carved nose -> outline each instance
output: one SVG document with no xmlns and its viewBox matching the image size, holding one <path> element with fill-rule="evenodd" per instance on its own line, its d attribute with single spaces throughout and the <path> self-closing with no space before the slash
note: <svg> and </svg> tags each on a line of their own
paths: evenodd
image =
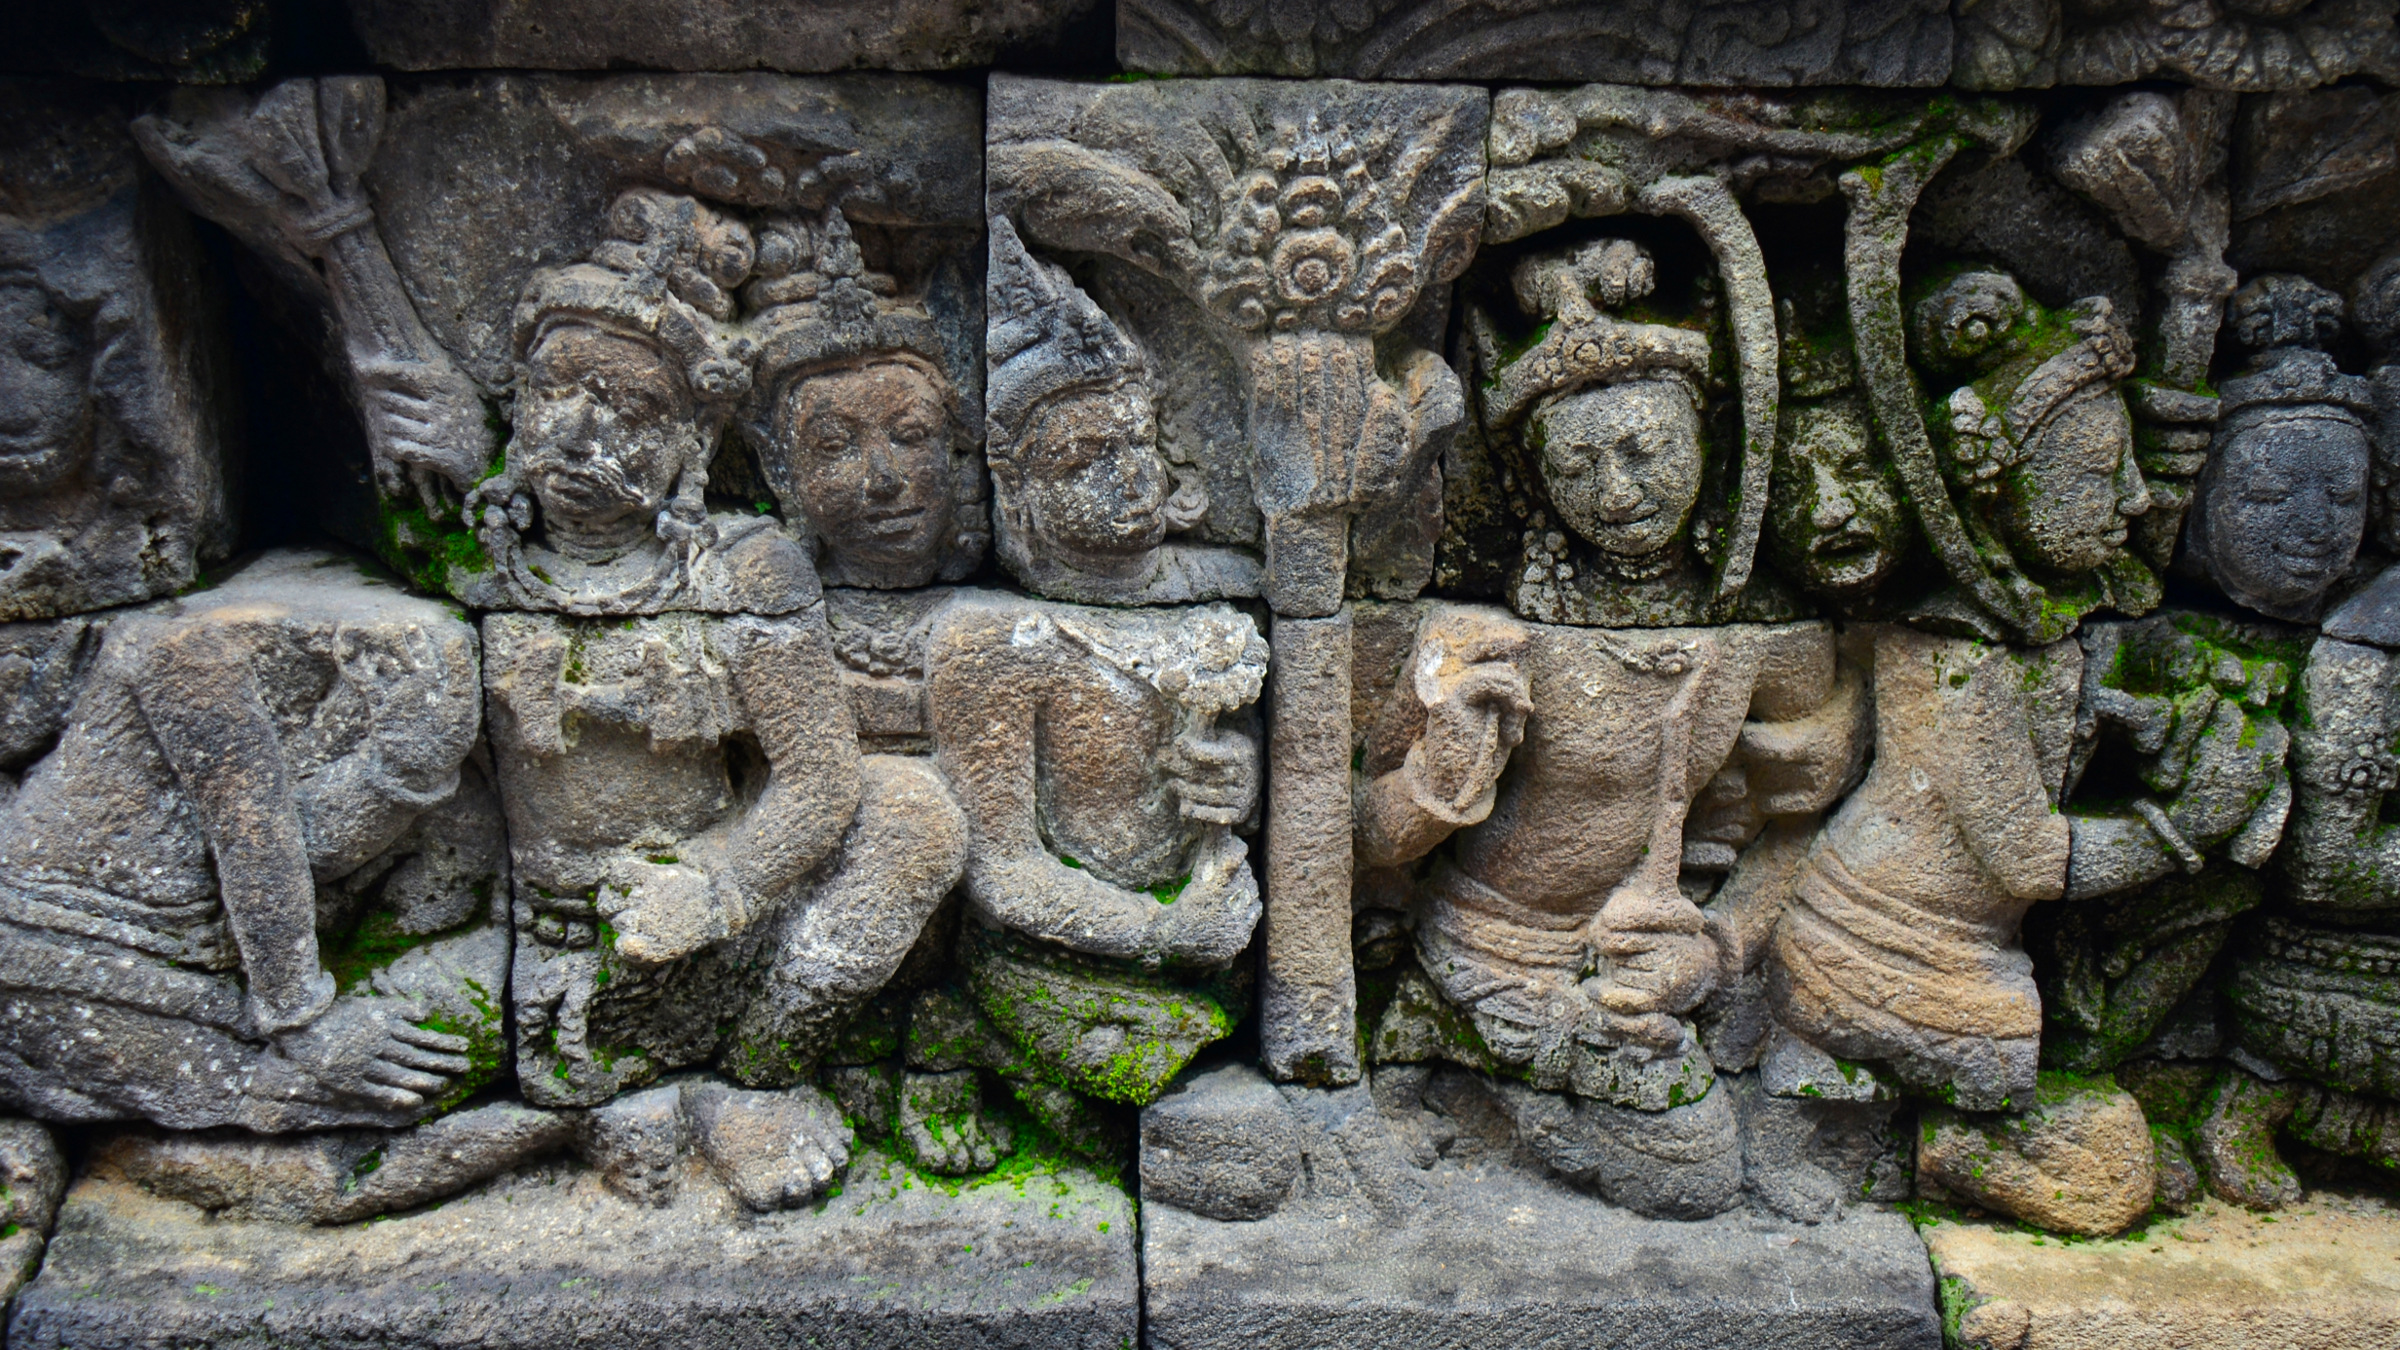
<svg viewBox="0 0 2400 1350">
<path fill-rule="evenodd" d="M 870 495 L 881 498 L 895 496 L 904 485 L 904 479 L 895 469 L 887 446 L 875 444 L 869 447 L 867 458 L 867 489 Z"/>
</svg>

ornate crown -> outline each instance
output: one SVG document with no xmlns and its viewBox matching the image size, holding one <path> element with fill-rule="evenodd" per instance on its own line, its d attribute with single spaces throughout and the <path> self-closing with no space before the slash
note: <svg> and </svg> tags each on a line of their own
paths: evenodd
<svg viewBox="0 0 2400 1350">
<path fill-rule="evenodd" d="M 1140 348 L 1058 267 L 1032 257 L 1009 220 L 1001 215 L 990 223 L 991 268 L 988 286 L 989 326 L 987 340 L 987 454 L 994 462 L 1012 462 L 1040 409 L 1063 395 L 1086 390 L 1111 390 L 1146 377 L 1147 365 Z"/>
<path fill-rule="evenodd" d="M 1696 402 L 1709 365 L 1710 349 L 1706 334 L 1668 325 L 1621 320 L 1594 305 L 1595 290 L 1602 305 L 1619 306 L 1649 295 L 1655 284 L 1654 262 L 1645 248 L 1624 239 L 1594 241 L 1572 253 L 1540 256 L 1519 264 L 1512 281 L 1521 308 L 1550 322 L 1541 337 L 1521 354 L 1497 366 L 1484 400 L 1487 423 L 1496 429 L 1515 424 L 1541 404 L 1590 386 L 1666 377 L 1686 385 Z"/>
</svg>

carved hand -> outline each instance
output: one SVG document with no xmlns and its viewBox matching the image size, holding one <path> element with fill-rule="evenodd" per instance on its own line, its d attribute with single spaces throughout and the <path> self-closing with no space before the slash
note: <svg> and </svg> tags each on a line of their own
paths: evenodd
<svg viewBox="0 0 2400 1350">
<path fill-rule="evenodd" d="M 275 1051 L 293 1068 L 315 1083 L 327 1098 L 363 1100 L 381 1108 L 405 1112 L 418 1110 L 448 1087 L 450 1079 L 469 1071 L 467 1039 L 414 1026 L 427 1015 L 422 1005 L 411 999 L 343 996 L 307 1025 L 281 1034 L 275 1039 Z"/>
<path fill-rule="evenodd" d="M 399 495 L 412 485 L 430 514 L 444 515 L 456 504 L 450 497 L 463 493 L 483 475 L 495 454 L 495 439 L 476 388 L 458 368 L 446 360 L 407 360 L 361 354 L 353 363 L 368 437 L 381 488 L 388 495 Z"/>
<path fill-rule="evenodd" d="M 1255 741 L 1240 732 L 1220 729 L 1206 735 L 1188 734 L 1176 737 L 1161 756 L 1170 789 L 1176 793 L 1184 818 L 1219 825 L 1232 825 L 1246 818 L 1255 803 L 1259 785 L 1259 756 Z"/>
<path fill-rule="evenodd" d="M 2241 828 L 2284 768 L 2289 733 L 2279 724 L 2250 718 L 2237 702 L 2227 699 L 2219 701 L 2205 729 L 2195 739 L 2183 786 L 2167 813 L 2169 821 L 2195 847 L 2208 847 Z"/>
<path fill-rule="evenodd" d="M 739 915 L 739 897 L 726 895 L 727 888 L 739 886 L 722 866 L 711 867 L 677 859 L 673 861 L 636 860 L 617 864 L 612 882 L 599 887 L 598 911 L 616 932 L 615 949 L 624 960 L 638 966 L 655 966 L 690 955 L 733 934 Z"/>
<path fill-rule="evenodd" d="M 1514 663 L 1484 662 L 1463 667 L 1451 675 L 1420 680 L 1420 697 L 1426 704 L 1425 730 L 1409 760 L 1428 796 L 1461 813 L 1494 785 L 1522 737 L 1531 706 L 1526 680 Z"/>
<path fill-rule="evenodd" d="M 1195 859 L 1192 878 L 1175 902 L 1162 908 L 1154 922 L 1153 932 L 1159 954 L 1167 959 L 1207 967 L 1220 966 L 1232 960 L 1246 946 L 1263 910 L 1257 884 L 1246 862 L 1247 844 L 1221 827 L 1207 830 Z"/>
</svg>

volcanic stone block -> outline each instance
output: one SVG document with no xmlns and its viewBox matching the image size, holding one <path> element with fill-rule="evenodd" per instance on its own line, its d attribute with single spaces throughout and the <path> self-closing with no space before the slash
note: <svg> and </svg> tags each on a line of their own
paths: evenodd
<svg viewBox="0 0 2400 1350">
<path fill-rule="evenodd" d="M 1126 1196 L 1077 1171 L 964 1189 L 934 1183 L 877 1154 L 854 1165 L 848 1189 L 819 1208 L 753 1216 L 694 1159 L 668 1207 L 640 1208 L 608 1191 L 598 1174 L 561 1163 L 504 1177 L 469 1198 L 376 1224 L 326 1228 L 218 1221 L 188 1204 L 156 1198 L 122 1180 L 91 1176 L 72 1189 L 42 1277 L 19 1298 L 7 1336 L 12 1346 L 391 1347 L 474 1344 L 496 1350 L 547 1350 L 551 1347 L 709 1347 L 714 1350 L 802 1344 L 925 1349 L 1006 1345 L 1055 1350 L 1115 1350 L 1136 1335 L 1137 1299 L 1132 1209 Z"/>
<path fill-rule="evenodd" d="M 2400 1212 L 2382 1201 L 2318 1194 L 2301 1211 L 2263 1219 L 2213 1200 L 2188 1218 L 2156 1223 L 2125 1239 L 2068 1246 L 1998 1224 L 1943 1222 L 1927 1230 L 1926 1239 L 1940 1273 L 1945 1319 L 1956 1319 L 1955 1345 L 1980 1350 L 2216 1350 L 2220 1347 L 2276 1346 L 2281 1350 L 2347 1350 L 2400 1346 Z"/>
<path fill-rule="evenodd" d="M 1645 1219 L 1504 1163 L 1486 1169 L 1443 1166 L 1425 1174 L 1428 1197 L 1401 1217 L 1381 1218 L 1364 1198 L 1312 1197 L 1254 1222 L 1220 1222 L 1160 1203 L 1145 1207 L 1146 1343 L 1163 1350 L 1300 1345 L 1502 1347 L 1548 1344 L 1617 1348 L 1674 1345 L 1689 1350 L 1750 1350 L 1756 1346 L 1929 1350 L 1942 1344 L 1932 1274 L 1906 1221 L 1889 1211 L 1861 1207 L 1809 1228 L 1740 1211 L 1697 1223 Z"/>
<path fill-rule="evenodd" d="M 419 0 L 349 0 L 351 20 L 376 63 L 408 70 L 471 68 L 833 71 L 847 69 L 933 70 L 990 64 L 1003 48 L 1052 40 L 1066 23 L 1090 8 L 1094 0 L 1002 0 L 972 4 L 956 0 L 695 0 L 623 0 L 597 5 L 584 0 L 457 0 L 431 7 Z"/>
<path fill-rule="evenodd" d="M 1342 0 L 1212 0 L 1119 0 L 1118 59 L 1130 69 L 1180 74 L 1322 75 L 1354 78 L 1607 80 L 1641 84 L 1939 86 L 1950 74 L 1952 18 L 1945 0 L 1842 0 L 1836 3 L 1675 0 L 1664 5 L 1636 0 L 1415 0 L 1370 5 Z"/>
</svg>

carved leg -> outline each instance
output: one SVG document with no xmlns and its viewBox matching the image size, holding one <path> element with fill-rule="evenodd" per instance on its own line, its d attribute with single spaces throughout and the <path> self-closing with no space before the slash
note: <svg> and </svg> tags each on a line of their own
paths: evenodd
<svg viewBox="0 0 2400 1350">
<path fill-rule="evenodd" d="M 830 871 L 805 899 L 779 916 L 765 985 L 746 1009 L 722 1064 L 726 1072 L 749 1086 L 790 1086 L 807 1073 L 833 1033 L 889 980 L 963 870 L 966 853 L 965 819 L 946 786 L 926 761 L 894 756 L 868 756 L 862 763 L 863 797 Z"/>
</svg>

